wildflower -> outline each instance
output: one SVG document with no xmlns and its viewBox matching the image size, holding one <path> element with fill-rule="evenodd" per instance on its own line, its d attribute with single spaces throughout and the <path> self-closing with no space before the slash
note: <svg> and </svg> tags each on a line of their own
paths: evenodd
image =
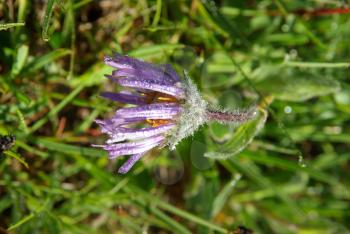
<svg viewBox="0 0 350 234">
<path fill-rule="evenodd" d="M 241 122 L 251 119 L 256 114 L 254 110 L 239 112 L 233 112 L 221 111 L 214 108 L 210 108 L 207 102 L 203 100 L 196 87 L 185 72 L 185 79 L 181 80 L 171 65 L 167 64 L 158 66 L 126 56 L 116 55 L 113 57 L 105 57 L 105 63 L 117 69 L 110 74 L 105 76 L 120 86 L 125 89 L 119 92 L 103 92 L 101 96 L 117 102 L 132 104 L 133 106 L 118 109 L 115 114 L 111 119 L 103 120 L 96 120 L 103 132 L 109 135 L 109 138 L 104 145 L 93 145 L 96 147 L 101 147 L 108 152 L 110 159 L 118 158 L 124 155 L 131 155 L 127 161 L 119 168 L 118 172 L 123 174 L 129 171 L 133 165 L 149 151 L 153 148 L 168 146 L 173 150 L 178 143 L 184 138 L 192 134 L 201 126 L 210 121 L 218 121 L 222 123 Z"/>
</svg>

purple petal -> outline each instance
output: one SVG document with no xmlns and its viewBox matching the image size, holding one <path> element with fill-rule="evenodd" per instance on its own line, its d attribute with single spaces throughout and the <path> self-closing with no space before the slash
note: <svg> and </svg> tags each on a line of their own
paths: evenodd
<svg viewBox="0 0 350 234">
<path fill-rule="evenodd" d="M 111 138 L 105 142 L 109 144 L 126 140 L 133 140 L 146 138 L 161 134 L 166 132 L 173 128 L 176 124 L 166 124 L 168 125 L 163 125 L 155 127 L 151 127 L 139 129 L 123 128 L 122 127 L 115 129 L 115 130 L 114 134 L 110 134 Z"/>
<path fill-rule="evenodd" d="M 104 149 L 108 148 L 107 151 L 109 151 L 109 158 L 112 159 L 125 155 L 130 155 L 144 152 L 149 150 L 161 144 L 161 143 L 164 139 L 164 136 L 157 136 L 159 137 L 154 137 L 150 138 L 137 142 L 120 143 L 118 144 L 105 146 Z"/>
<path fill-rule="evenodd" d="M 108 56 L 105 56 L 104 60 L 105 64 L 109 65 L 110 66 L 120 69 L 125 68 L 130 68 L 132 67 L 128 64 L 118 63 L 120 62 L 116 61 L 112 58 Z"/>
<path fill-rule="evenodd" d="M 127 108 L 123 108 L 119 109 L 116 113 L 116 117 L 127 118 L 142 117 L 150 119 L 170 119 L 177 115 L 181 110 L 181 108 L 178 104 L 174 103 L 154 103 L 156 104 L 152 104 L 135 107 Z"/>
<path fill-rule="evenodd" d="M 104 133 L 110 134 L 112 133 L 114 129 L 113 126 L 113 122 L 110 120 L 102 120 L 96 119 L 95 122 L 96 123 L 101 127 L 101 132 Z"/>
<path fill-rule="evenodd" d="M 130 118 L 126 119 L 122 118 L 114 118 L 105 120 L 101 120 L 97 119 L 95 121 L 101 128 L 101 132 L 104 133 L 111 135 L 115 134 L 115 133 L 121 126 L 125 126 L 125 125 L 137 123 L 143 121 L 147 119 L 145 118 L 136 117 L 134 118 Z"/>
<path fill-rule="evenodd" d="M 142 80 L 131 78 L 122 78 L 118 79 L 112 76 L 105 75 L 107 77 L 113 81 L 116 82 L 122 86 L 142 89 L 151 90 L 171 95 L 179 99 L 181 99 L 185 97 L 185 93 L 183 89 L 174 85 L 165 85 L 159 82 L 158 82 L 151 80 Z"/>
<path fill-rule="evenodd" d="M 139 69 L 145 69 L 150 70 L 157 69 L 157 67 L 152 64 L 127 56 L 124 56 L 119 54 L 115 54 L 114 57 L 112 57 L 106 56 L 105 59 L 106 64 L 118 68 L 122 67 L 121 66 L 130 68 Z M 108 64 L 111 62 L 109 61 L 112 61 L 117 64 Z"/>
<path fill-rule="evenodd" d="M 131 156 L 123 165 L 119 168 L 118 173 L 123 174 L 127 173 L 140 158 L 144 156 L 145 153 L 139 153 L 141 154 L 136 154 Z"/>
<path fill-rule="evenodd" d="M 99 145 L 95 147 L 101 147 L 106 150 L 110 151 L 114 151 L 130 147 L 138 147 L 146 145 L 155 143 L 159 143 L 165 139 L 166 138 L 162 135 L 158 135 L 151 137 L 137 141 L 128 142 L 124 143 L 111 144 L 103 145 Z"/>
<path fill-rule="evenodd" d="M 113 124 L 114 127 L 118 127 L 123 126 L 130 124 L 132 124 L 144 121 L 147 119 L 144 117 L 140 117 L 126 118 L 114 117 L 110 120 L 112 120 Z"/>
<path fill-rule="evenodd" d="M 170 77 L 170 75 L 165 72 L 159 70 L 159 71 L 152 70 L 150 71 L 142 69 L 137 69 L 139 70 L 133 69 L 121 69 L 113 71 L 112 75 L 118 77 L 127 77 L 139 80 L 147 80 L 153 82 L 158 82 L 159 84 L 168 85 L 173 85 L 175 82 Z"/>
<path fill-rule="evenodd" d="M 176 82 L 180 82 L 180 79 L 178 75 L 171 65 L 170 64 L 167 64 L 163 65 L 165 71 L 169 76 L 171 80 L 176 83 Z"/>
<path fill-rule="evenodd" d="M 141 60 L 133 58 L 128 56 L 124 56 L 117 54 L 113 58 L 109 58 L 119 65 L 113 67 L 120 68 L 125 67 L 129 68 L 133 68 L 134 70 L 141 71 L 145 71 L 144 75 L 145 74 L 148 74 L 152 76 L 159 76 L 163 78 L 166 71 L 164 70 L 167 70 L 162 68 L 164 67 L 159 67 L 153 64 L 145 62 Z M 167 77 L 168 79 L 170 78 L 171 80 L 171 77 Z"/>
<path fill-rule="evenodd" d="M 120 93 L 104 92 L 100 94 L 102 97 L 110 99 L 114 101 L 116 101 L 124 103 L 128 103 L 132 104 L 141 105 L 146 103 L 146 99 L 140 96 L 134 95 L 132 94 Z"/>
<path fill-rule="evenodd" d="M 112 159 L 117 158 L 124 155 L 130 155 L 134 154 L 143 153 L 159 145 L 159 143 L 155 143 L 153 144 L 145 145 L 137 147 L 126 147 L 122 149 L 113 151 L 109 151 L 109 158 Z"/>
</svg>

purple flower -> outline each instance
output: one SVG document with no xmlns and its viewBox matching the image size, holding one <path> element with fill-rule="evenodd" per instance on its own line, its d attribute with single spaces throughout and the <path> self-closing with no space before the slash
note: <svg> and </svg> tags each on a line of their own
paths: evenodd
<svg viewBox="0 0 350 234">
<path fill-rule="evenodd" d="M 115 114 L 111 119 L 103 120 L 96 120 L 103 132 L 109 135 L 109 138 L 104 145 L 93 145 L 96 147 L 101 147 L 109 153 L 109 158 L 112 159 L 126 155 L 130 155 L 127 161 L 119 168 L 118 172 L 123 174 L 129 171 L 134 164 L 149 151 L 153 148 L 167 146 L 171 149 L 175 149 L 176 144 L 186 137 L 193 134 L 198 128 L 209 121 L 219 121 L 223 123 L 246 121 L 254 116 L 255 111 L 237 112 L 225 112 L 209 108 L 207 102 L 203 100 L 196 87 L 184 72 L 186 79 L 181 80 L 171 65 L 167 64 L 158 66 L 126 56 L 118 55 L 118 54 L 113 57 L 105 57 L 105 63 L 117 69 L 110 74 L 105 76 L 124 89 L 119 92 L 105 92 L 100 95 L 103 97 L 115 101 L 132 105 L 117 110 Z"/>
</svg>

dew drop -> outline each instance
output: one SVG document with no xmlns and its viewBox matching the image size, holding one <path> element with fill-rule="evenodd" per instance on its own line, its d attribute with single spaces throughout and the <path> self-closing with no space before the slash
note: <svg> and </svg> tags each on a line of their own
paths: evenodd
<svg viewBox="0 0 350 234">
<path fill-rule="evenodd" d="M 286 114 L 290 114 L 292 111 L 292 107 L 288 106 L 285 106 L 284 111 Z"/>
</svg>

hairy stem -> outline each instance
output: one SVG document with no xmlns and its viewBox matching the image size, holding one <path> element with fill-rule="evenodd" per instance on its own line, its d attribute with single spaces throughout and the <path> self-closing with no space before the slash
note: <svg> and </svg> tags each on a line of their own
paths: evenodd
<svg viewBox="0 0 350 234">
<path fill-rule="evenodd" d="M 242 111 L 230 112 L 226 111 L 212 110 L 210 109 L 206 111 L 207 119 L 210 121 L 216 121 L 224 123 L 240 122 L 244 122 L 249 120 L 253 118 L 256 114 L 256 109 L 250 109 L 246 111 Z"/>
</svg>

